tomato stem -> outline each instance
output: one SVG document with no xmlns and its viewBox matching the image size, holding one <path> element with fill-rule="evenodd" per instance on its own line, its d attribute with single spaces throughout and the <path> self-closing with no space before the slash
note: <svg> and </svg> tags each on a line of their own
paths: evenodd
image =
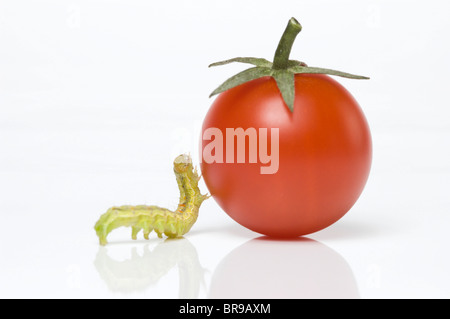
<svg viewBox="0 0 450 319">
<path fill-rule="evenodd" d="M 301 24 L 294 18 L 291 18 L 288 23 L 286 28 L 280 40 L 277 48 L 274 57 L 272 69 L 287 69 L 288 67 L 289 56 L 291 51 L 291 49 L 296 37 L 302 28 Z"/>
</svg>

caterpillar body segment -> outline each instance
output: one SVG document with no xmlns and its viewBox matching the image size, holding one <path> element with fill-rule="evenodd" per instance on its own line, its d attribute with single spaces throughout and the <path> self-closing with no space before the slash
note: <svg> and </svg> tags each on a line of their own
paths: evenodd
<svg viewBox="0 0 450 319">
<path fill-rule="evenodd" d="M 113 230 L 123 226 L 132 228 L 132 239 L 136 239 L 139 232 L 143 230 L 144 238 L 147 239 L 151 231 L 155 231 L 160 239 L 164 233 L 169 238 L 181 237 L 189 231 L 197 219 L 200 206 L 205 199 L 209 198 L 209 195 L 201 195 L 198 185 L 200 178 L 193 167 L 191 157 L 183 154 L 177 157 L 174 161 L 174 171 L 180 193 L 180 200 L 177 209 L 174 211 L 156 206 L 141 205 L 133 206 L 128 205 L 109 208 L 99 219 L 94 227 L 98 237 L 100 245 L 107 245 L 107 235 Z"/>
</svg>

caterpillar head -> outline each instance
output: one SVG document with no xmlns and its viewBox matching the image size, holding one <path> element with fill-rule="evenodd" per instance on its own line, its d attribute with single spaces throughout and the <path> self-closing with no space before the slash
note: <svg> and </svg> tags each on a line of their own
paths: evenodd
<svg viewBox="0 0 450 319">
<path fill-rule="evenodd" d="M 193 166 L 192 165 L 192 160 L 190 156 L 186 154 L 182 154 L 182 155 L 177 156 L 174 161 L 174 171 L 181 174 L 187 172 L 188 170 L 192 170 Z"/>
</svg>

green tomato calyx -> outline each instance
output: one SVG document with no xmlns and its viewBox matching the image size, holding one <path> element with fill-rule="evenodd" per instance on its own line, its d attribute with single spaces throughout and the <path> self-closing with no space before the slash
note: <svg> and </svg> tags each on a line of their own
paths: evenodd
<svg viewBox="0 0 450 319">
<path fill-rule="evenodd" d="M 325 74 L 343 77 L 353 79 L 369 79 L 368 77 L 356 75 L 326 68 L 310 67 L 303 62 L 289 59 L 291 49 L 296 37 L 302 29 L 301 25 L 295 18 L 291 18 L 280 40 L 274 56 L 273 63 L 265 59 L 252 57 L 238 57 L 210 64 L 209 67 L 224 65 L 235 62 L 251 64 L 254 66 L 235 75 L 228 79 L 213 91 L 210 95 L 210 97 L 228 90 L 239 85 L 262 77 L 269 76 L 274 78 L 280 91 L 282 97 L 288 108 L 293 111 L 294 107 L 295 91 L 295 74 L 307 73 L 308 74 Z"/>
</svg>

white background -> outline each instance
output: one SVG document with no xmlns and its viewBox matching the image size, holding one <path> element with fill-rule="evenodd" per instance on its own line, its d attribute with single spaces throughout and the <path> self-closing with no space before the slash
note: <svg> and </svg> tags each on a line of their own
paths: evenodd
<svg viewBox="0 0 450 319">
<path fill-rule="evenodd" d="M 98 1 L 25 1 L 1 0 L 0 5 L 0 298 L 205 298 L 228 297 L 341 298 L 450 298 L 449 213 L 450 168 L 449 71 L 450 6 L 448 1 L 351 0 L 347 1 L 192 1 Z M 368 82 L 337 78 L 359 101 L 369 122 L 373 135 L 374 155 L 372 171 L 364 193 L 347 215 L 335 224 L 302 240 L 268 241 L 232 221 L 212 199 L 203 204 L 197 224 L 182 240 L 164 241 L 152 234 L 150 240 L 131 241 L 127 227 L 111 232 L 108 246 L 100 248 L 92 225 L 109 206 L 125 204 L 153 204 L 175 208 L 179 197 L 172 171 L 172 160 L 178 153 L 191 152 L 196 162 L 201 122 L 213 99 L 207 97 L 219 83 L 246 66 L 232 65 L 208 70 L 209 63 L 237 56 L 256 56 L 271 59 L 288 19 L 294 16 L 304 25 L 290 56 L 314 66 L 327 67 L 372 77 Z"/>
</svg>

